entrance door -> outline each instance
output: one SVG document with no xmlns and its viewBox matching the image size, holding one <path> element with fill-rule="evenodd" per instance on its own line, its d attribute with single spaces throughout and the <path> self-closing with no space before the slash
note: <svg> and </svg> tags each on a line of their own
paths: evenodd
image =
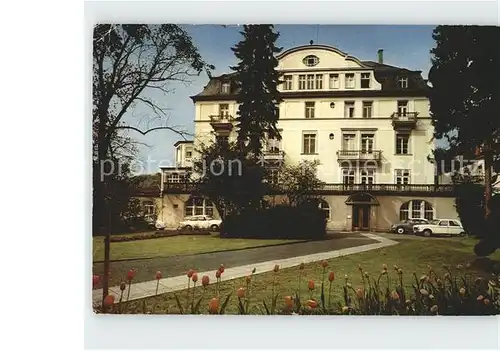
<svg viewBox="0 0 500 351">
<path fill-rule="evenodd" d="M 352 226 L 354 231 L 369 231 L 370 213 L 370 205 L 366 205 L 354 204 L 352 207 L 353 211 L 352 218 Z"/>
</svg>

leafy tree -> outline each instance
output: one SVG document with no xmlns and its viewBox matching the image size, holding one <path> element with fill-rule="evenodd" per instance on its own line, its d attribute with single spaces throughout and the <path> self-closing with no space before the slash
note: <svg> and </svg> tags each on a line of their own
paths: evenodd
<svg viewBox="0 0 500 351">
<path fill-rule="evenodd" d="M 278 188 L 286 195 L 290 205 L 295 206 L 305 203 L 312 199 L 319 198 L 317 190 L 322 188 L 326 184 L 317 177 L 317 169 L 320 164 L 318 160 L 311 161 L 307 160 L 302 160 L 296 165 L 283 165 L 280 170 Z"/>
<path fill-rule="evenodd" d="M 200 157 L 194 161 L 193 166 L 194 174 L 198 175 L 194 180 L 197 192 L 206 197 L 213 202 L 223 220 L 228 214 L 235 213 L 239 213 L 249 208 L 253 209 L 260 208 L 263 204 L 262 200 L 268 189 L 263 181 L 265 174 L 265 169 L 258 164 L 259 160 L 253 155 L 249 155 L 239 148 L 237 143 L 217 142 L 206 146 L 202 144 L 198 152 Z"/>
<path fill-rule="evenodd" d="M 497 73 L 500 67 L 500 46 L 493 44 L 497 42 L 500 35 L 500 27 L 486 26 L 439 26 L 434 29 L 433 36 L 436 42 L 436 47 L 431 50 L 432 58 L 432 67 L 429 73 L 430 93 L 430 105 L 432 121 L 435 131 L 435 137 L 439 139 L 444 137 L 448 141 L 451 152 L 456 155 L 464 155 L 474 153 L 475 149 L 481 151 L 485 162 L 485 202 L 486 216 L 489 212 L 489 202 L 492 194 L 491 183 L 491 166 L 500 153 L 500 118 L 498 117 L 500 105 L 500 85 Z"/>
<path fill-rule="evenodd" d="M 202 58 L 189 35 L 180 26 L 167 24 L 161 25 L 131 24 L 126 25 L 100 24 L 94 27 L 93 40 L 93 117 L 93 228 L 106 227 L 103 287 L 103 296 L 108 295 L 109 249 L 109 235 L 111 230 L 109 218 L 114 210 L 109 209 L 114 205 L 112 198 L 117 195 L 113 191 L 113 182 L 120 167 L 115 167 L 104 172 L 103 167 L 110 167 L 120 161 L 116 154 L 132 146 L 131 139 L 124 139 L 123 131 L 135 131 L 144 135 L 155 130 L 166 129 L 184 136 L 185 132 L 169 125 L 165 108 L 152 98 L 151 90 L 167 94 L 171 82 L 187 82 L 190 77 L 198 75 L 203 71 L 209 74 L 213 66 L 207 64 Z M 129 111 L 141 104 L 150 109 L 152 117 L 149 122 L 155 122 L 147 130 L 125 123 L 124 118 Z M 128 141 L 121 147 L 123 140 Z"/>
<path fill-rule="evenodd" d="M 266 135 L 270 138 L 281 138 L 276 125 L 279 118 L 278 108 L 281 98 L 277 88 L 280 83 L 280 74 L 275 68 L 279 65 L 275 55 L 283 49 L 274 45 L 279 35 L 273 31 L 273 25 L 246 25 L 241 33 L 244 38 L 232 49 L 239 61 L 237 65 L 231 68 L 236 71 L 235 80 L 238 88 L 237 101 L 239 105 L 238 114 L 236 119 L 238 128 L 238 141 L 240 145 L 248 145 L 248 150 L 256 155 L 260 155 L 263 141 Z"/>
</svg>

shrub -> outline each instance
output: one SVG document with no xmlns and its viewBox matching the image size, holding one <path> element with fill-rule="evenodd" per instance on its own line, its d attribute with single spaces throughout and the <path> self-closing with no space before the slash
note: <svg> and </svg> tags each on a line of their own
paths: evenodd
<svg viewBox="0 0 500 351">
<path fill-rule="evenodd" d="M 234 238 L 298 239 L 320 239 L 325 237 L 326 233 L 326 221 L 324 212 L 316 207 L 308 206 L 299 206 L 295 207 L 287 205 L 280 205 L 266 209 L 248 210 L 238 214 L 228 215 L 224 221 L 221 230 L 221 236 L 225 237 Z"/>
</svg>

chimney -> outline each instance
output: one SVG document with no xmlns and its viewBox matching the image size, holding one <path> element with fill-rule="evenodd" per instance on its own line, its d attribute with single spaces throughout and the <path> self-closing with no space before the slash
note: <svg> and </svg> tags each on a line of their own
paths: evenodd
<svg viewBox="0 0 500 351">
<path fill-rule="evenodd" d="M 378 62 L 379 64 L 383 64 L 383 51 L 384 51 L 383 49 L 379 49 L 378 52 Z"/>
</svg>

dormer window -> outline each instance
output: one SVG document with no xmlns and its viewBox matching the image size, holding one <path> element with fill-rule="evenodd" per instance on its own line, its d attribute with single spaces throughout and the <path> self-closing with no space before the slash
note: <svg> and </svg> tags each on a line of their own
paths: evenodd
<svg viewBox="0 0 500 351">
<path fill-rule="evenodd" d="M 370 88 L 370 73 L 361 73 L 361 88 Z"/>
<path fill-rule="evenodd" d="M 231 93 L 230 92 L 230 83 L 228 82 L 223 82 L 222 85 L 222 93 L 227 94 Z"/>
<path fill-rule="evenodd" d="M 408 88 L 408 77 L 406 76 L 402 76 L 398 77 L 398 86 L 400 89 L 404 89 Z"/>
<path fill-rule="evenodd" d="M 319 63 L 319 59 L 317 56 L 311 55 L 307 55 L 303 60 L 304 65 L 311 67 L 315 66 Z"/>
</svg>

